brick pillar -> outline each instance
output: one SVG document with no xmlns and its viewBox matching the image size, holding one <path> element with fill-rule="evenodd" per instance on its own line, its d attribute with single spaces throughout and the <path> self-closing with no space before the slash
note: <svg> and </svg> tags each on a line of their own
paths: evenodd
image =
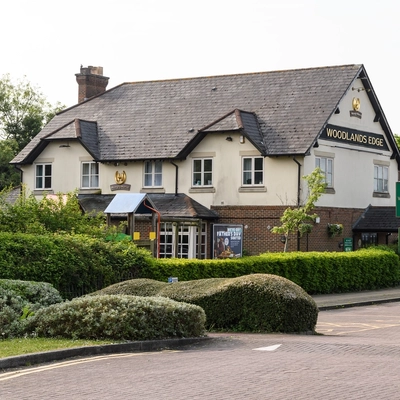
<svg viewBox="0 0 400 400">
<path fill-rule="evenodd" d="M 78 103 L 80 103 L 87 99 L 105 92 L 108 82 L 109 78 L 104 76 L 103 75 L 103 68 L 90 66 L 86 67 L 81 66 L 79 74 L 75 74 L 78 85 Z"/>
</svg>

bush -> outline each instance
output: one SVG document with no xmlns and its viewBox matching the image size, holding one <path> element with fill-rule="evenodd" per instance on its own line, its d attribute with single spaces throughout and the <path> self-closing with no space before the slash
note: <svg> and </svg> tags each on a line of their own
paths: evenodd
<svg viewBox="0 0 400 400">
<path fill-rule="evenodd" d="M 130 241 L 108 242 L 83 235 L 35 235 L 18 233 L 14 234 L 0 232 L 0 279 L 17 279 L 27 281 L 45 281 L 51 283 L 61 294 L 65 298 L 71 298 L 83 295 L 120 281 L 140 276 L 140 271 L 155 262 L 148 251 L 138 247 Z"/>
<path fill-rule="evenodd" d="M 207 329 L 217 329 L 259 332 L 314 332 L 318 315 L 318 309 L 315 302 L 304 290 L 294 283 L 282 277 L 264 274 L 255 274 L 234 278 L 214 278 L 168 284 L 159 282 L 155 284 L 147 279 L 138 279 L 116 284 L 97 292 L 97 294 L 116 294 L 120 291 L 126 294 L 138 295 L 163 296 L 178 301 L 194 304 L 204 308 L 207 318 Z"/>
<path fill-rule="evenodd" d="M 10 280 L 0 280 L 0 338 L 6 338 L 20 336 L 24 333 L 27 322 L 27 317 L 39 309 L 63 301 L 57 290 L 49 284 L 44 282 L 29 282 Z"/>
<path fill-rule="evenodd" d="M 187 281 L 210 278 L 216 278 L 237 277 L 250 274 L 271 274 L 284 277 L 296 283 L 310 294 L 368 290 L 393 286 L 400 284 L 400 270 L 399 257 L 392 251 L 380 248 L 371 248 L 350 252 L 313 252 L 269 253 L 236 259 L 216 260 L 204 260 L 192 259 L 188 260 L 176 259 L 160 259 L 151 264 L 146 265 L 139 276 L 166 282 L 170 276 L 178 277 L 179 281 Z"/>
<path fill-rule="evenodd" d="M 57 303 L 62 302 L 63 300 L 60 294 L 50 283 L 44 282 L 39 282 L 16 280 L 8 280 L 0 279 L 0 287 L 13 293 L 14 296 L 19 296 L 26 303 L 36 304 L 39 306 L 46 306 Z"/>
<path fill-rule="evenodd" d="M 87 296 L 75 299 L 41 309 L 29 320 L 29 329 L 39 336 L 52 337 L 59 337 L 75 339 L 99 339 L 132 340 L 147 340 L 184 337 L 198 337 L 204 335 L 205 314 L 203 310 L 197 306 L 178 302 L 165 298 L 143 297 L 124 295 L 100 295 L 98 296 Z"/>
</svg>

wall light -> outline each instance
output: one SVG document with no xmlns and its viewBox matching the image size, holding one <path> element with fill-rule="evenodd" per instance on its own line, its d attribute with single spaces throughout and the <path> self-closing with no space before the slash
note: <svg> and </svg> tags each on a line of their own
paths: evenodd
<svg viewBox="0 0 400 400">
<path fill-rule="evenodd" d="M 231 142 L 233 140 L 232 137 L 228 136 L 227 138 L 226 136 L 226 140 Z"/>
<path fill-rule="evenodd" d="M 320 217 L 317 216 L 315 219 L 315 223 L 319 224 L 320 222 Z"/>
</svg>

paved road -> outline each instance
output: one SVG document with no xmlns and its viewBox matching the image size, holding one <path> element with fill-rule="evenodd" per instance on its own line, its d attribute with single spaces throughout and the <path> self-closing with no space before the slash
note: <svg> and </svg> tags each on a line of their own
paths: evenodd
<svg viewBox="0 0 400 400">
<path fill-rule="evenodd" d="M 50 399 L 99 400 L 112 399 L 169 400 L 208 399 L 271 399 L 276 400 L 287 399 L 354 399 L 395 400 L 400 398 L 400 302 L 332 310 L 320 312 L 317 328 L 320 335 L 236 334 L 214 334 L 212 340 L 176 351 L 119 354 L 77 359 L 11 371 L 0 374 L 0 400 Z"/>
</svg>

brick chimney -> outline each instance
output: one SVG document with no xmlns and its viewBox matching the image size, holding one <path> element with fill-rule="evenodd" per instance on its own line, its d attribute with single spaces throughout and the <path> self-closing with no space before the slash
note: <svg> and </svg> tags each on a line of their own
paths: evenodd
<svg viewBox="0 0 400 400">
<path fill-rule="evenodd" d="M 109 78 L 104 76 L 103 75 L 103 67 L 97 67 L 91 66 L 85 67 L 81 66 L 79 74 L 75 74 L 77 83 L 79 87 L 78 92 L 78 103 L 80 103 L 87 99 L 105 92 L 108 82 Z"/>
</svg>

